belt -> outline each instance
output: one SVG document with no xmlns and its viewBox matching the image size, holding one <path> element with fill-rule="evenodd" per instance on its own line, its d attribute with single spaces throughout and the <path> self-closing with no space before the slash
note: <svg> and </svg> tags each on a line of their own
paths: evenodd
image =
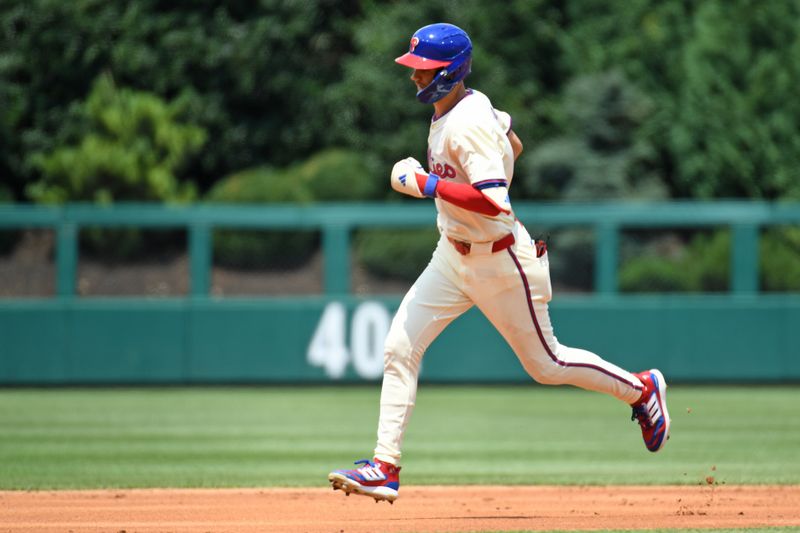
<svg viewBox="0 0 800 533">
<path fill-rule="evenodd" d="M 495 253 L 510 247 L 515 243 L 515 239 L 514 234 L 510 233 L 496 242 L 491 243 L 491 253 Z M 448 236 L 448 240 L 452 243 L 456 250 L 462 255 L 468 255 L 472 250 L 473 243 L 454 239 Z M 484 245 L 489 243 L 475 243 L 477 248 L 477 244 Z M 488 251 L 488 245 L 484 248 Z"/>
</svg>

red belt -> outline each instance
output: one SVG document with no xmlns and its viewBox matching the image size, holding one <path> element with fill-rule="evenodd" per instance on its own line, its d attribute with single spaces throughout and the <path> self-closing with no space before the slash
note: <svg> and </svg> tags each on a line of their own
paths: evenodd
<svg viewBox="0 0 800 533">
<path fill-rule="evenodd" d="M 515 243 L 515 239 L 514 234 L 510 233 L 499 240 L 492 243 L 492 254 L 510 247 Z M 448 240 L 452 243 L 456 250 L 462 255 L 468 255 L 471 250 L 471 243 L 454 239 L 448 236 Z"/>
</svg>

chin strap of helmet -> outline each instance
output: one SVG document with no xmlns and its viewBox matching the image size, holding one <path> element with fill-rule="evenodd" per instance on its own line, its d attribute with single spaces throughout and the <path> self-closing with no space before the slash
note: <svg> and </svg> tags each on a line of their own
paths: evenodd
<svg viewBox="0 0 800 533">
<path fill-rule="evenodd" d="M 429 85 L 417 92 L 416 97 L 421 103 L 430 104 L 439 100 L 451 92 L 458 82 L 462 81 L 471 71 L 471 50 L 466 50 L 449 65 L 440 70 Z"/>
</svg>

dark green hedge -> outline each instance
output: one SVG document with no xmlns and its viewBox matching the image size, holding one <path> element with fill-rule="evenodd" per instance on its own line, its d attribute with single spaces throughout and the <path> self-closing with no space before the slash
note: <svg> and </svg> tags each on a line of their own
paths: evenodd
<svg viewBox="0 0 800 533">
<path fill-rule="evenodd" d="M 356 248 L 357 260 L 373 274 L 381 278 L 407 281 L 412 282 L 420 275 L 429 262 L 439 238 L 439 232 L 434 228 L 423 228 L 419 229 L 388 229 L 362 230 L 358 232 L 356 239 Z"/>
<path fill-rule="evenodd" d="M 0 255 L 5 255 L 11 252 L 18 242 L 22 232 L 18 230 L 0 229 Z M 10 190 L 5 186 L 0 184 L 0 204 L 8 203 L 12 203 L 12 195 Z"/>
<path fill-rule="evenodd" d="M 685 246 L 678 246 L 674 253 L 667 255 L 656 252 L 656 246 L 627 261 L 620 270 L 620 289 L 625 292 L 724 292 L 730 290 L 730 260 L 731 248 L 730 231 L 696 234 Z M 764 291 L 800 291 L 800 227 L 773 227 L 766 230 L 761 234 L 759 255 L 760 289 Z"/>
<path fill-rule="evenodd" d="M 789 291 L 796 292 L 800 291 L 800 227 L 775 227 L 767 229 L 762 235 L 760 251 L 760 283 L 762 291 Z"/>
<path fill-rule="evenodd" d="M 375 179 L 377 163 L 355 152 L 337 149 L 322 152 L 300 164 L 278 169 L 266 167 L 256 168 L 234 174 L 217 183 L 206 195 L 205 200 L 210 203 L 257 204 L 268 210 L 272 205 L 283 203 L 309 203 L 316 201 L 373 200 L 379 188 Z M 216 264 L 232 267 L 249 269 L 266 268 L 290 268 L 306 263 L 319 248 L 319 233 L 314 231 L 282 230 L 256 230 L 222 229 L 215 232 L 213 239 Z"/>
</svg>

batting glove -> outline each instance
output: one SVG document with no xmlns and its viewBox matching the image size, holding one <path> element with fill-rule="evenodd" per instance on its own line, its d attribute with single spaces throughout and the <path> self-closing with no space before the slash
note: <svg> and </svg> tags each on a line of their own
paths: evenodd
<svg viewBox="0 0 800 533">
<path fill-rule="evenodd" d="M 435 197 L 439 176 L 432 173 L 427 173 L 418 161 L 411 156 L 396 163 L 392 169 L 391 178 L 391 184 L 393 189 L 404 194 L 419 198 L 430 197 Z"/>
</svg>

